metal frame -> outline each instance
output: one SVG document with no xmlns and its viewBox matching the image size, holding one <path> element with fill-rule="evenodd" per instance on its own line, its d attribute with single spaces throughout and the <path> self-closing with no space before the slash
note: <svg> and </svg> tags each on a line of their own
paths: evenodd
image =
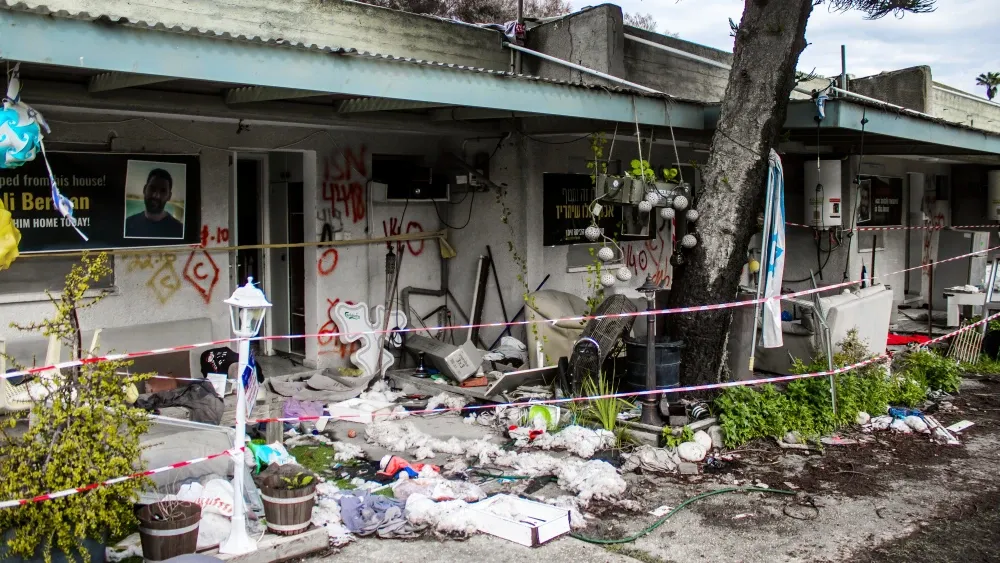
<svg viewBox="0 0 1000 563">
<path fill-rule="evenodd" d="M 701 130 L 705 124 L 702 104 L 682 102 L 621 93 L 477 69 L 366 54 L 285 46 L 258 41 L 225 39 L 53 17 L 14 11 L 0 11 L 0 50 L 6 60 L 114 72 L 351 95 L 535 113 L 618 122 L 627 122 Z"/>
</svg>

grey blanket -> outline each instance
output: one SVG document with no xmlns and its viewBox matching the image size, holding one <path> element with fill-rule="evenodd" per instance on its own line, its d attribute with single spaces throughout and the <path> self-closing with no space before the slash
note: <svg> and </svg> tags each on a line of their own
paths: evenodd
<svg viewBox="0 0 1000 563">
<path fill-rule="evenodd" d="M 416 537 L 422 529 L 412 525 L 406 520 L 404 512 L 405 504 L 401 501 L 365 492 L 345 491 L 339 499 L 341 510 L 341 517 L 347 529 L 360 536 L 368 536 L 374 534 L 383 539 L 402 539 Z"/>
</svg>

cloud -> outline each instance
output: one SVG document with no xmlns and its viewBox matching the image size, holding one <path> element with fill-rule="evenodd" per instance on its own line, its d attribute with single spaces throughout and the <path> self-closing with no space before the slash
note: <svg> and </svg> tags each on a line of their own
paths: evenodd
<svg viewBox="0 0 1000 563">
<path fill-rule="evenodd" d="M 807 72 L 815 69 L 819 74 L 832 76 L 840 73 L 840 44 L 846 45 L 848 73 L 863 76 L 919 65 L 931 66 L 934 80 L 980 95 L 983 88 L 975 86 L 975 77 L 985 71 L 1000 71 L 1000 41 L 996 40 L 998 17 L 997 0 L 941 0 L 936 12 L 929 14 L 909 14 L 902 18 L 889 17 L 874 21 L 865 20 L 860 12 L 832 12 L 824 5 L 816 6 L 808 24 L 806 37 L 809 45 L 800 58 L 799 69 Z M 740 22 L 744 2 L 737 0 L 617 0 L 625 12 L 652 13 L 659 24 L 658 31 L 679 34 L 679 38 L 727 51 L 733 50 L 728 19 Z"/>
</svg>

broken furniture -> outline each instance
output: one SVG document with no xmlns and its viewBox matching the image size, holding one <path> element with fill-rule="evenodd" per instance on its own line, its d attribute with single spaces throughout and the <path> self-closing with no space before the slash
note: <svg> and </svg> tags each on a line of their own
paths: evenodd
<svg viewBox="0 0 1000 563">
<path fill-rule="evenodd" d="M 392 331 L 407 328 L 407 315 L 398 310 L 391 310 L 386 317 L 386 309 L 384 305 L 376 305 L 370 313 L 367 303 L 350 304 L 346 302 L 340 302 L 334 307 L 333 320 L 340 329 L 339 340 L 345 344 L 361 341 L 360 347 L 351 354 L 350 359 L 353 364 L 362 370 L 364 375 L 369 376 L 378 373 L 383 375 L 395 361 L 394 357 L 384 346 L 388 339 L 383 330 Z M 385 327 L 381 326 L 387 319 L 389 324 Z"/>
<path fill-rule="evenodd" d="M 986 294 L 971 286 L 960 286 L 946 289 L 943 294 L 946 301 L 947 320 L 946 325 L 949 327 L 955 327 L 959 326 L 960 320 L 960 306 L 971 306 L 973 310 L 973 315 L 978 314 L 977 310 L 981 310 L 985 304 Z M 970 288 L 977 291 L 969 291 Z"/>
<path fill-rule="evenodd" d="M 459 346 L 446 343 L 436 339 L 420 335 L 412 335 L 405 341 L 405 347 L 412 352 L 419 353 L 443 374 L 461 383 L 476 373 L 482 363 L 483 353 L 474 346 L 470 340 Z"/>
<path fill-rule="evenodd" d="M 870 287 L 819 298 L 819 305 L 829 327 L 830 341 L 835 349 L 845 338 L 850 330 L 856 329 L 860 341 L 865 343 L 872 355 L 879 355 L 885 352 L 891 309 L 893 305 L 893 292 L 882 284 Z M 816 357 L 827 352 L 821 320 L 815 313 L 815 304 L 806 300 L 788 299 L 804 312 L 801 319 L 794 321 L 782 321 L 783 346 L 778 348 L 757 348 L 755 356 L 755 369 L 775 373 L 789 373 L 793 357 L 807 362 Z"/>
<path fill-rule="evenodd" d="M 30 410 L 34 402 L 43 399 L 48 395 L 49 391 L 44 382 L 59 374 L 59 369 L 49 369 L 30 376 L 25 382 L 13 386 L 8 378 L 0 378 L 0 414 Z M 66 346 L 58 335 L 53 334 L 48 337 L 44 366 L 54 365 L 60 363 L 62 350 Z M 101 329 L 97 329 L 91 336 L 91 344 L 88 352 L 80 355 L 84 357 L 94 357 L 99 346 Z M 7 367 L 7 340 L 0 340 L 0 346 L 2 350 L 0 357 L 0 372 L 6 373 Z M 26 358 L 20 361 L 26 365 Z M 11 354 L 15 359 L 22 356 L 15 356 Z"/>
<path fill-rule="evenodd" d="M 527 328 L 527 346 L 530 367 L 535 368 L 545 365 L 553 365 L 562 357 L 570 357 L 576 342 L 581 338 L 585 324 L 582 320 L 562 320 L 554 323 L 545 321 L 586 315 L 587 303 L 576 295 L 556 290 L 541 290 L 530 294 L 526 299 L 527 320 L 531 323 Z"/>
</svg>

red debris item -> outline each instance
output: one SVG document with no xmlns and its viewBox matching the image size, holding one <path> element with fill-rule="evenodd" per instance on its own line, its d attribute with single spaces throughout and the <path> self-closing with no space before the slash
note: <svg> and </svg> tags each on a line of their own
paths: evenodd
<svg viewBox="0 0 1000 563">
<path fill-rule="evenodd" d="M 914 335 L 904 335 L 892 333 L 888 333 L 887 345 L 892 346 L 897 346 L 911 344 L 911 343 L 918 344 L 923 344 L 929 341 L 930 337 L 923 335 L 916 334 Z"/>
<path fill-rule="evenodd" d="M 488 385 L 488 379 L 484 376 L 467 379 L 460 383 L 460 387 L 466 388 L 479 387 L 484 387 Z"/>
<path fill-rule="evenodd" d="M 416 478 L 420 471 L 427 467 L 431 468 L 435 472 L 440 473 L 440 467 L 428 464 L 416 463 L 412 464 L 400 456 L 386 455 L 380 462 L 380 469 L 376 474 L 385 477 L 397 477 L 401 472 L 406 472 L 410 478 Z"/>
</svg>

